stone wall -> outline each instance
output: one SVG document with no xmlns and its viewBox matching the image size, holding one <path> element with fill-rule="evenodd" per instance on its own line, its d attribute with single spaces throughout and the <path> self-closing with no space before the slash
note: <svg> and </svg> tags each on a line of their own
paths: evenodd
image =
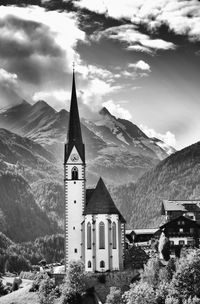
<svg viewBox="0 0 200 304">
<path fill-rule="evenodd" d="M 86 282 L 87 288 L 91 288 L 94 287 L 97 294 L 102 302 L 103 303 L 105 303 L 106 297 L 109 293 L 110 291 L 110 287 L 114 287 L 113 286 L 121 288 L 122 292 L 123 292 L 129 289 L 129 286 L 131 282 L 134 278 L 138 277 L 140 271 L 136 270 L 123 270 L 125 271 L 120 271 L 105 273 L 88 273 L 87 275 Z"/>
</svg>

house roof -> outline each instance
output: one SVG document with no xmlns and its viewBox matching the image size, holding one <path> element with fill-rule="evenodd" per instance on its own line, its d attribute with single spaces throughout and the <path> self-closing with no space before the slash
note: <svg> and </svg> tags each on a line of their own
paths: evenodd
<svg viewBox="0 0 200 304">
<path fill-rule="evenodd" d="M 200 227 L 200 226 L 197 222 L 193 220 L 188 218 L 188 217 L 182 215 L 178 217 L 174 219 L 173 219 L 170 221 L 161 226 L 160 225 L 160 229 L 166 228 L 166 227 L 170 226 L 171 223 L 178 222 L 179 220 L 183 220 L 187 222 L 190 222 L 193 226 L 197 226 Z"/>
<path fill-rule="evenodd" d="M 158 228 L 146 228 L 144 229 L 133 229 L 133 230 L 136 235 L 143 234 L 153 234 L 157 232 L 158 230 Z"/>
<path fill-rule="evenodd" d="M 122 222 L 126 222 L 125 220 L 115 205 L 114 201 L 113 200 L 110 195 L 110 194 L 103 181 L 102 178 L 100 178 L 95 189 L 88 189 L 86 193 L 86 204 L 84 212 L 84 215 L 89 214 L 118 214 Z"/>
<path fill-rule="evenodd" d="M 200 200 L 164 200 L 163 202 L 163 206 L 166 212 L 167 211 L 174 211 L 191 212 L 200 212 Z"/>
<path fill-rule="evenodd" d="M 165 200 L 164 199 L 163 204 L 165 211 L 181 211 L 186 212 L 187 210 L 179 201 L 175 201 Z"/>
</svg>

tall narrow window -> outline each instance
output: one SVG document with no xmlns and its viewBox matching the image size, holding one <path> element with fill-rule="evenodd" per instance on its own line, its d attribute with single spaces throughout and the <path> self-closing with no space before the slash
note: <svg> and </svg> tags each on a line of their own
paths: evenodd
<svg viewBox="0 0 200 304">
<path fill-rule="evenodd" d="M 72 170 L 72 180 L 77 180 L 78 178 L 78 168 L 77 167 L 73 167 Z"/>
<path fill-rule="evenodd" d="M 99 249 L 105 249 L 105 226 L 103 222 L 100 222 L 99 225 Z"/>
<path fill-rule="evenodd" d="M 87 249 L 91 249 L 91 225 L 89 222 L 87 225 Z"/>
<path fill-rule="evenodd" d="M 112 241 L 113 249 L 116 249 L 117 247 L 116 231 L 116 224 L 114 221 L 112 224 Z"/>
<path fill-rule="evenodd" d="M 104 268 L 105 267 L 105 263 L 102 259 L 102 261 L 100 261 L 100 268 Z"/>
<path fill-rule="evenodd" d="M 91 268 L 92 267 L 91 262 L 92 261 L 88 261 L 88 268 Z"/>
</svg>

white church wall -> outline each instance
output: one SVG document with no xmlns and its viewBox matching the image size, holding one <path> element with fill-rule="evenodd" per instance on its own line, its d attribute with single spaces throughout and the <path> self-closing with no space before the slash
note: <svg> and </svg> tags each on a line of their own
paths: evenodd
<svg viewBox="0 0 200 304">
<path fill-rule="evenodd" d="M 81 251 L 82 235 L 81 228 L 81 224 L 83 220 L 83 216 L 82 215 L 84 206 L 85 196 L 85 170 L 84 165 L 80 161 L 79 157 L 79 163 L 73 162 L 69 158 L 69 162 L 65 166 L 65 199 L 66 207 L 65 205 L 66 210 L 65 212 L 66 216 L 65 220 L 66 238 L 65 244 L 66 248 L 66 268 L 70 260 L 79 260 L 82 254 Z M 72 168 L 75 166 L 78 170 L 78 180 L 72 180 Z M 76 152 L 74 148 L 71 154 Z"/>
</svg>

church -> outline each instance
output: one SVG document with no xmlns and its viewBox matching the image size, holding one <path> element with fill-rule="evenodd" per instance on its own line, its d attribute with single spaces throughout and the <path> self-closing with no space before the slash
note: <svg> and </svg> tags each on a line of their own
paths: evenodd
<svg viewBox="0 0 200 304">
<path fill-rule="evenodd" d="M 74 261 L 83 260 L 86 271 L 90 272 L 101 271 L 99 272 L 118 270 L 123 269 L 124 260 L 125 238 L 125 220 L 115 205 L 101 177 L 94 189 L 86 189 L 86 174 L 85 147 L 83 142 L 76 91 L 75 75 L 73 70 L 71 100 L 68 131 L 64 152 L 64 180 L 65 202 L 65 266 L 67 270 L 70 261 Z"/>
</svg>

